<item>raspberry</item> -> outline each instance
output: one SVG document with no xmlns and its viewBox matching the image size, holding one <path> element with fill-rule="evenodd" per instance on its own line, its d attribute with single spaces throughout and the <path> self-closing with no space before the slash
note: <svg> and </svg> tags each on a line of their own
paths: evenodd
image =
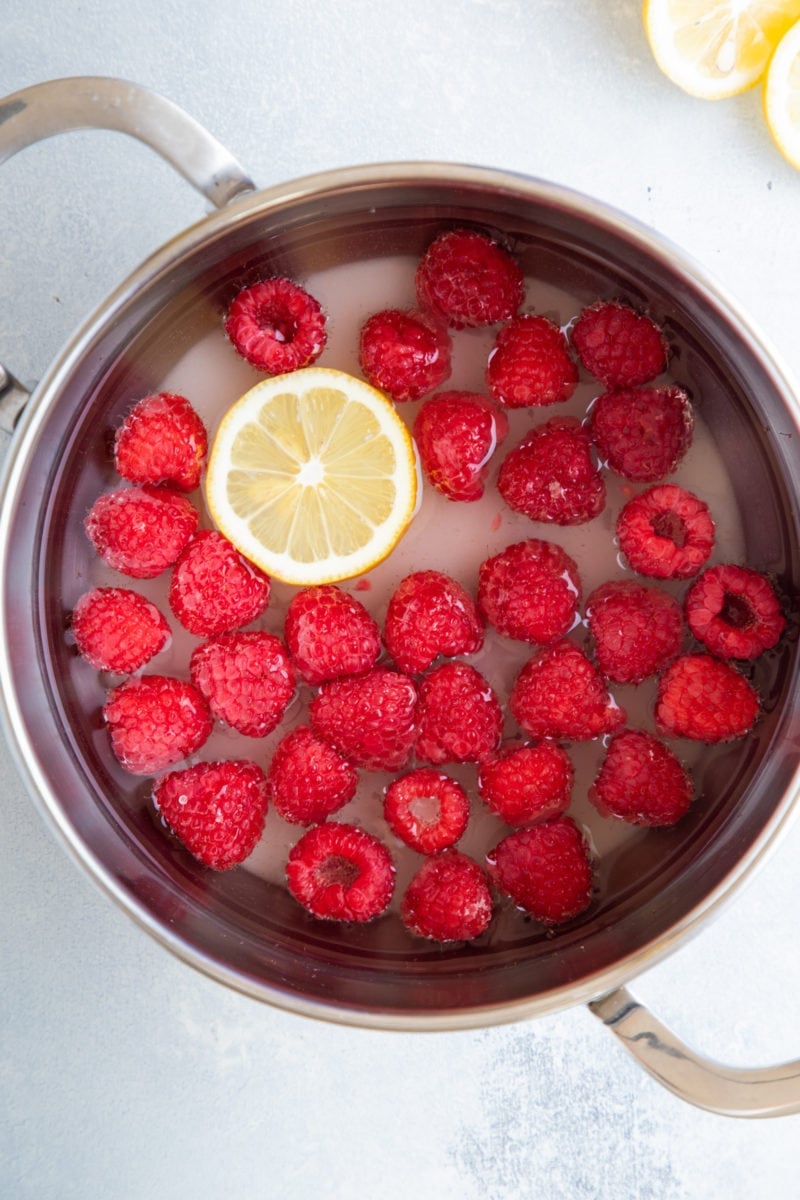
<svg viewBox="0 0 800 1200">
<path fill-rule="evenodd" d="M 94 503 L 84 522 L 86 532 L 96 551 L 109 567 L 132 578 L 154 578 L 173 564 L 190 541 L 199 523 L 198 511 L 185 496 L 164 487 L 134 486 L 101 495 Z"/>
<path fill-rule="evenodd" d="M 632 824 L 646 826 L 666 826 L 674 824 L 688 811 L 694 791 L 692 779 L 670 749 L 657 738 L 644 731 L 625 730 L 612 738 L 599 772 L 588 794 L 591 801 L 602 815 L 615 817 Z"/>
<path fill-rule="evenodd" d="M 618 684 L 637 684 L 649 676 L 660 672 L 680 653 L 683 637 L 683 620 L 680 604 L 669 594 L 661 589 L 648 587 L 631 580 L 606 582 L 593 591 L 586 601 L 587 623 L 594 640 L 596 661 L 603 675 Z"/>
<path fill-rule="evenodd" d="M 515 831 L 502 840 L 487 857 L 490 878 L 500 890 L 508 894 L 517 906 L 531 914 L 537 921 L 549 926 L 569 920 L 586 909 L 592 899 L 593 875 L 588 845 L 575 823 L 569 817 L 558 817 L 524 829 Z"/>
<path fill-rule="evenodd" d="M 168 645 L 171 639 L 171 628 L 157 607 L 137 592 L 120 588 L 96 588 L 80 597 L 72 613 L 71 626 L 79 653 L 96 670 L 125 674 L 135 672 Z"/>
<path fill-rule="evenodd" d="M 196 752 L 206 741 L 213 727 L 213 721 L 204 698 L 192 684 L 175 678 L 157 675 L 146 675 L 132 678 L 110 692 L 103 708 L 103 716 L 110 729 L 112 749 L 123 768 L 132 774 L 151 775 Z"/>
<path fill-rule="evenodd" d="M 659 328 L 649 317 L 637 313 L 625 303 L 598 301 L 582 311 L 571 330 L 572 341 L 578 355 L 586 369 L 609 388 L 626 388 L 643 384 L 655 378 L 665 368 L 668 350 L 667 342 Z"/>
<path fill-rule="evenodd" d="M 477 600 L 479 610 L 490 624 L 505 636 L 532 643 L 545 644 L 556 641 L 571 629 L 576 621 L 581 588 L 577 565 L 561 547 L 545 540 L 532 538 L 507 547 L 497 555 L 484 561 L 479 568 Z"/>
<path fill-rule="evenodd" d="M 154 787 L 153 800 L 162 817 L 191 854 L 206 866 L 219 871 L 227 870 L 244 861 L 256 846 L 263 831 L 268 803 L 266 782 L 263 772 L 255 763 L 244 760 L 228 760 L 216 762 L 206 762 L 163 776 Z"/>
<path fill-rule="evenodd" d="M 319 357 L 326 343 L 325 317 L 319 304 L 310 294 L 287 278 L 277 277 L 256 284 L 239 292 L 230 307 L 225 325 L 226 332 L 238 353 L 256 368 L 272 375 L 288 372 L 310 365 Z"/>
<path fill-rule="evenodd" d="M 171 483 L 182 491 L 189 492 L 198 487 L 207 454 L 208 442 L 205 426 L 189 401 L 181 395 L 170 393 L 157 393 L 145 397 L 136 404 L 116 432 L 114 446 L 115 467 L 120 475 L 131 482 L 141 484 Z"/>
<path fill-rule="evenodd" d="M 662 484 L 650 488 L 636 496 L 625 505 L 619 514 L 616 531 L 620 547 L 632 569 L 640 574 L 659 579 L 686 579 L 696 574 L 708 559 L 714 547 L 714 523 L 706 504 L 691 493 L 673 484 Z"/>
<path fill-rule="evenodd" d="M 728 741 L 745 735 L 753 725 L 759 713 L 759 697 L 752 685 L 730 665 L 704 654 L 688 654 L 678 658 L 660 679 L 655 712 L 657 725 L 662 732 L 708 743 Z"/>
<path fill-rule="evenodd" d="M 284 632 L 287 644 L 300 674 L 309 684 L 316 685 L 341 676 L 361 674 L 373 667 L 380 654 L 381 648 L 379 627 L 363 605 L 354 597 L 332 584 L 309 587 L 296 593 L 287 607 Z"/>
<path fill-rule="evenodd" d="M 191 680 L 206 699 L 212 714 L 246 736 L 263 738 L 279 724 L 294 693 L 295 673 L 287 652 L 280 639 L 266 632 L 254 631 L 221 635 L 199 646 L 193 651 L 190 662 Z"/>
<path fill-rule="evenodd" d="M 487 807 L 509 825 L 522 826 L 561 815 L 569 806 L 575 770 L 567 753 L 554 742 L 545 740 L 533 745 L 516 746 L 513 742 L 506 744 L 497 755 L 490 757 L 481 764 L 478 771 L 478 790 Z"/>
<path fill-rule="evenodd" d="M 734 565 L 719 565 L 707 569 L 690 587 L 685 598 L 686 615 L 691 632 L 718 658 L 753 659 L 777 643 L 786 624 L 776 595 L 768 579 L 754 570 Z"/>
<path fill-rule="evenodd" d="M 592 458 L 589 434 L 574 417 L 554 418 L 532 429 L 519 445 L 506 456 L 499 473 L 497 488 L 510 508 L 526 515 L 532 520 L 567 525 L 583 523 L 597 516 L 606 505 L 605 482 Z"/>
<path fill-rule="evenodd" d="M 475 393 L 459 391 L 448 391 L 439 393 L 425 401 L 418 412 L 413 429 L 423 471 L 431 485 L 451 500 L 468 502 L 481 499 L 491 457 L 508 432 L 508 420 L 505 414 L 495 409 L 485 397 Z"/>
<path fill-rule="evenodd" d="M 626 715 L 610 694 L 601 675 L 574 643 L 565 639 L 550 646 L 540 648 L 522 668 L 513 686 L 509 703 L 512 714 L 522 729 L 531 736 L 580 741 L 589 740 L 610 732 L 625 723 Z"/>
<path fill-rule="evenodd" d="M 423 761 L 438 765 L 450 762 L 478 762 L 495 750 L 500 740 L 503 722 L 502 710 L 494 691 L 481 673 L 467 663 L 445 663 L 425 677 L 420 685 L 419 728 L 416 744 L 416 756 Z"/>
<path fill-rule="evenodd" d="M 384 815 L 389 827 L 406 845 L 423 854 L 432 854 L 450 847 L 462 837 L 468 824 L 470 809 L 467 794 L 457 782 L 445 774 L 429 768 L 420 768 L 389 783 L 384 800 Z"/>
<path fill-rule="evenodd" d="M 440 654 L 449 657 L 477 652 L 483 645 L 483 626 L 472 598 L 459 583 L 443 573 L 435 571 L 419 571 L 404 578 L 390 598 L 384 628 L 384 640 L 388 651 L 401 671 L 416 673 L 426 670 Z"/>
<path fill-rule="evenodd" d="M 591 410 L 589 428 L 592 439 L 601 457 L 615 473 L 633 481 L 650 482 L 662 479 L 674 471 L 691 444 L 694 420 L 689 397 L 681 387 L 672 386 L 659 388 L 635 388 L 609 392 L 599 397 Z"/>
<path fill-rule="evenodd" d="M 365 377 L 373 386 L 386 392 L 397 402 L 417 400 L 441 385 L 451 374 L 451 341 L 446 329 L 429 315 L 415 310 L 406 311 L 391 309 L 376 313 L 368 319 L 361 330 L 359 361 Z"/>
<path fill-rule="evenodd" d="M 567 339 L 556 324 L 543 316 L 526 314 L 515 318 L 500 330 L 488 359 L 487 380 L 490 393 L 493 399 L 509 408 L 550 405 L 569 400 L 578 382 L 578 370 L 569 352 Z"/>
<path fill-rule="evenodd" d="M 455 850 L 449 850 L 426 861 L 412 879 L 401 901 L 401 918 L 405 926 L 415 935 L 441 942 L 472 940 L 485 931 L 492 917 L 492 899 L 486 876 L 478 864 L 468 857 Z"/>
<path fill-rule="evenodd" d="M 255 620 L 266 609 L 270 594 L 270 579 L 247 559 L 221 534 L 211 529 L 198 532 L 176 562 L 172 575 L 168 599 L 173 613 L 188 631 L 198 637 L 210 637 L 239 628 Z"/>
<path fill-rule="evenodd" d="M 276 810 L 283 819 L 294 824 L 307 825 L 321 822 L 348 803 L 355 796 L 358 780 L 357 771 L 332 747 L 316 736 L 308 726 L 300 725 L 289 732 L 277 746 L 267 773 L 270 798 Z"/>
<path fill-rule="evenodd" d="M 310 706 L 311 725 L 315 733 L 330 744 L 355 765 L 371 770 L 395 771 L 401 769 L 409 758 L 417 732 L 417 690 L 412 680 L 399 672 L 377 667 L 363 675 L 344 677 L 324 684 Z"/>
<path fill-rule="evenodd" d="M 359 828 L 343 823 L 325 823 L 311 828 L 303 835 L 290 852 L 286 868 L 288 890 L 304 908 L 317 918 L 341 921 L 366 922 L 380 915 L 388 907 L 394 888 L 395 867 L 387 849 L 375 838 Z"/>
<path fill-rule="evenodd" d="M 422 257 L 416 273 L 416 292 L 421 307 L 441 317 L 452 327 L 481 326 L 507 320 L 515 314 L 524 299 L 525 286 L 522 272 L 512 257 L 487 235 L 471 230 L 455 229 L 440 234 L 431 244 Z"/>
</svg>

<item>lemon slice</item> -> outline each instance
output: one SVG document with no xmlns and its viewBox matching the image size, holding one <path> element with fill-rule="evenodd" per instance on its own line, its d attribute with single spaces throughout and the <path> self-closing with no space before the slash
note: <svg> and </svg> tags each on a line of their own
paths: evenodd
<svg viewBox="0 0 800 1200">
<path fill-rule="evenodd" d="M 269 575 L 292 584 L 307 585 L 338 581 L 369 570 L 389 554 L 406 529 L 414 513 L 418 486 L 415 450 L 409 433 L 387 397 L 361 380 L 336 370 L 311 367 L 263 380 L 241 397 L 223 417 L 212 447 L 206 478 L 206 500 L 216 527 L 246 556 Z"/>
<path fill-rule="evenodd" d="M 768 67 L 763 96 L 764 115 L 773 140 L 789 162 L 800 170 L 800 20 L 781 39 Z"/>
<path fill-rule="evenodd" d="M 645 0 L 643 14 L 645 29 L 653 54 L 659 67 L 673 82 L 691 95 L 707 99 L 720 99 L 740 93 L 755 85 L 764 73 L 773 50 L 788 29 L 800 16 L 800 0 Z"/>
</svg>

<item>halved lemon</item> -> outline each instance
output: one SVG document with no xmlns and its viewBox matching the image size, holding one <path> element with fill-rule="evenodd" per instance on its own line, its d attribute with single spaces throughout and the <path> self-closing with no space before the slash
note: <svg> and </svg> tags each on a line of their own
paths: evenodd
<svg viewBox="0 0 800 1200">
<path fill-rule="evenodd" d="M 763 100 L 765 118 L 773 140 L 786 158 L 795 167 L 800 169 L 800 20 L 781 39 L 769 64 L 765 81 Z"/>
<path fill-rule="evenodd" d="M 338 370 L 311 367 L 260 381 L 225 413 L 213 443 L 206 476 L 206 500 L 212 518 L 217 527 L 245 556 L 270 575 L 291 584 L 306 585 L 338 581 L 368 571 L 388 555 L 404 533 L 415 511 L 418 485 L 416 459 L 411 435 L 387 397 L 364 382 Z"/>
<path fill-rule="evenodd" d="M 788 29 L 800 16 L 800 0 L 645 0 L 643 14 L 645 29 L 654 57 L 661 70 L 676 84 L 691 95 L 707 99 L 720 99 L 740 93 L 754 86 L 764 73 L 773 50 Z"/>
</svg>

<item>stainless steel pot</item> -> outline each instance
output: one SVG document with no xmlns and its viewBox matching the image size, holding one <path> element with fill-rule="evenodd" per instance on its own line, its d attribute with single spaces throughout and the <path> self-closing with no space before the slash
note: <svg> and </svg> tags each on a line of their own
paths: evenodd
<svg viewBox="0 0 800 1200">
<path fill-rule="evenodd" d="M 452 222 L 476 223 L 511 239 L 522 262 L 586 298 L 616 290 L 642 299 L 675 330 L 702 386 L 703 412 L 728 463 L 744 516 L 747 562 L 775 574 L 788 594 L 797 595 L 800 576 L 800 436 L 797 401 L 784 371 L 739 309 L 699 267 L 647 229 L 604 205 L 548 183 L 480 168 L 426 163 L 383 165 L 336 171 L 259 192 L 231 156 L 180 109 L 130 83 L 94 78 L 63 80 L 27 89 L 0 101 L 0 162 L 31 142 L 67 129 L 110 127 L 140 138 L 165 156 L 220 210 L 178 236 L 125 280 L 71 339 L 30 397 L 7 371 L 0 378 L 0 414 L 9 431 L 25 408 L 6 460 L 0 526 L 0 681 L 6 734 L 27 787 L 53 829 L 98 885 L 165 946 L 212 977 L 259 999 L 312 1016 L 366 1026 L 415 1030 L 454 1029 L 521 1019 L 585 1001 L 650 1072 L 681 1097 L 717 1112 L 755 1116 L 800 1111 L 800 1063 L 754 1071 L 725 1068 L 701 1059 L 681 1044 L 632 998 L 624 984 L 699 928 L 773 848 L 797 805 L 797 629 L 757 669 L 765 706 L 757 737 L 710 756 L 704 774 L 705 801 L 672 830 L 652 831 L 607 865 L 603 897 L 585 918 L 550 937 L 521 922 L 500 928 L 483 944 L 446 950 L 411 945 L 394 916 L 358 931 L 319 928 L 280 890 L 243 871 L 213 877 L 171 847 L 150 818 L 145 785 L 117 768 L 64 640 L 64 594 L 90 567 L 80 518 L 107 483 L 107 431 L 137 393 L 155 385 L 179 347 L 222 312 L 242 281 L 266 271 L 304 276 L 311 269 L 380 254 L 419 253 L 435 231 Z"/>
</svg>

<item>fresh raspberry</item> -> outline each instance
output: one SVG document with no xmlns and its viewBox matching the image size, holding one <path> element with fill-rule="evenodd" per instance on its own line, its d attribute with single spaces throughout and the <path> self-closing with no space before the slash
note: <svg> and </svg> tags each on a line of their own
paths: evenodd
<svg viewBox="0 0 800 1200">
<path fill-rule="evenodd" d="M 270 733 L 281 721 L 295 690 L 295 672 L 287 651 L 280 639 L 266 632 L 254 631 L 220 635 L 196 647 L 191 656 L 190 671 L 192 681 L 205 698 L 213 715 L 246 736 L 263 737 Z"/>
<path fill-rule="evenodd" d="M 492 918 L 492 898 L 485 873 L 475 861 L 456 850 L 448 850 L 425 862 L 410 882 L 401 902 L 401 918 L 405 926 L 415 935 L 441 942 L 473 940 L 486 930 Z"/>
<path fill-rule="evenodd" d="M 666 826 L 674 824 L 688 811 L 694 791 L 692 779 L 671 750 L 659 739 L 644 731 L 627 729 L 612 738 L 599 772 L 588 794 L 590 800 L 603 816 L 615 817 L 632 824 L 646 826 Z"/>
<path fill-rule="evenodd" d="M 227 870 L 242 862 L 251 854 L 263 832 L 268 803 L 266 782 L 263 772 L 255 763 L 245 760 L 227 760 L 215 762 L 205 762 L 163 776 L 154 786 L 153 800 L 162 817 L 191 854 L 206 866 L 219 871 Z"/>
<path fill-rule="evenodd" d="M 597 516 L 604 509 L 606 500 L 605 484 L 591 453 L 591 442 L 587 431 L 575 417 L 554 418 L 532 429 L 518 446 L 508 453 L 501 467 L 498 479 L 498 489 L 509 507 L 528 516 L 531 520 L 567 525 L 583 523 Z"/>
<path fill-rule="evenodd" d="M 157 607 L 138 593 L 126 588 L 95 588 L 80 597 L 72 613 L 71 626 L 79 653 L 96 670 L 124 674 L 135 672 L 167 646 L 171 639 L 171 628 Z"/>
<path fill-rule="evenodd" d="M 650 488 L 628 501 L 619 514 L 616 530 L 620 547 L 632 569 L 640 574 L 659 579 L 686 579 L 696 574 L 708 559 L 714 547 L 714 524 L 707 505 L 693 494 L 674 484 L 662 484 Z"/>
<path fill-rule="evenodd" d="M 316 736 L 308 726 L 300 725 L 287 734 L 276 748 L 267 773 L 270 798 L 275 809 L 284 820 L 301 825 L 320 823 L 351 800 L 355 794 L 358 782 L 357 771 L 334 748 Z"/>
<path fill-rule="evenodd" d="M 621 684 L 637 684 L 649 676 L 659 673 L 680 653 L 684 630 L 681 606 L 670 594 L 658 588 L 648 587 L 631 580 L 605 582 L 592 592 L 586 602 L 587 623 L 594 640 L 596 661 L 601 671 L 608 679 Z"/>
<path fill-rule="evenodd" d="M 434 854 L 451 846 L 459 840 L 466 830 L 470 812 L 469 800 L 465 791 L 456 781 L 443 773 L 429 768 L 420 768 L 392 781 L 387 788 L 384 800 L 384 815 L 389 827 L 406 845 L 423 854 Z"/>
<path fill-rule="evenodd" d="M 397 402 L 417 400 L 441 385 L 451 374 L 451 341 L 446 329 L 434 318 L 416 310 L 389 309 L 376 313 L 365 322 L 360 335 L 360 364 L 367 381 L 388 394 Z"/>
<path fill-rule="evenodd" d="M 431 244 L 422 257 L 416 273 L 416 292 L 421 307 L 441 317 L 452 327 L 481 326 L 510 319 L 517 311 L 524 298 L 525 288 L 523 273 L 511 255 L 485 234 L 470 230 L 456 229 L 441 233 Z"/>
<path fill-rule="evenodd" d="M 141 484 L 171 483 L 182 491 L 189 492 L 198 487 L 208 448 L 207 432 L 202 421 L 188 400 L 174 393 L 156 393 L 145 397 L 136 404 L 116 432 L 114 446 L 115 467 L 120 475 L 131 482 Z"/>
<path fill-rule="evenodd" d="M 509 703 L 512 714 L 522 729 L 532 737 L 580 741 L 589 740 L 612 731 L 625 722 L 626 714 L 615 702 L 599 672 L 575 644 L 565 639 L 552 645 L 539 649 L 521 670 L 514 684 Z"/>
<path fill-rule="evenodd" d="M 567 339 L 556 324 L 544 316 L 525 314 L 516 318 L 500 330 L 488 359 L 487 380 L 490 393 L 493 399 L 509 408 L 550 405 L 569 400 L 578 382 L 578 370 L 569 352 Z"/>
<path fill-rule="evenodd" d="M 508 418 L 480 394 L 460 391 L 445 391 L 431 397 L 423 403 L 414 422 L 413 431 L 423 470 L 431 485 L 451 500 L 468 502 L 478 500 L 482 496 L 491 457 L 508 433 Z"/>
<path fill-rule="evenodd" d="M 213 720 L 203 696 L 192 684 L 172 677 L 157 675 L 146 675 L 132 678 L 110 692 L 103 708 L 103 716 L 109 727 L 113 751 L 124 769 L 135 775 L 152 775 L 194 753 L 204 744 L 212 730 Z"/>
<path fill-rule="evenodd" d="M 572 628 L 576 621 L 581 592 L 581 584 L 576 563 L 559 545 L 544 540 L 532 538 L 507 547 L 497 555 L 484 561 L 479 568 L 477 599 L 479 610 L 493 627 L 505 636 L 532 643 L 547 644 L 558 640 Z"/>
<path fill-rule="evenodd" d="M 416 673 L 426 670 L 439 655 L 450 657 L 475 653 L 483 646 L 484 630 L 473 599 L 459 583 L 441 572 L 430 570 L 413 573 L 402 580 L 390 599 L 384 627 L 384 639 L 388 652 L 402 671 Z"/>
<path fill-rule="evenodd" d="M 366 608 L 353 596 L 331 584 L 308 587 L 296 593 L 287 607 L 284 631 L 287 644 L 300 674 L 309 684 L 316 685 L 341 676 L 361 674 L 373 667 L 381 652 L 380 629 Z"/>
<path fill-rule="evenodd" d="M 320 305 L 308 292 L 287 278 L 275 277 L 239 291 L 230 307 L 225 324 L 226 333 L 239 354 L 255 367 L 271 375 L 276 375 L 308 366 L 319 357 L 326 343 L 325 317 Z"/>
<path fill-rule="evenodd" d="M 786 624 L 778 599 L 767 577 L 749 568 L 726 564 L 709 568 L 690 586 L 685 599 L 686 615 L 691 632 L 716 656 L 722 658 L 752 659 L 777 643 Z"/>
<path fill-rule="evenodd" d="M 270 579 L 245 557 L 221 534 L 212 530 L 201 530 L 195 536 L 174 565 L 168 597 L 170 606 L 175 616 L 188 631 L 198 637 L 210 637 L 245 626 L 257 618 L 267 606 L 270 594 Z"/>
<path fill-rule="evenodd" d="M 562 816 L 513 832 L 501 841 L 487 857 L 490 878 L 500 890 L 508 894 L 517 906 L 525 910 L 538 921 L 549 926 L 567 921 L 585 910 L 592 898 L 593 873 L 588 844 L 571 818 Z"/>
<path fill-rule="evenodd" d="M 633 388 L 608 392 L 600 396 L 591 409 L 589 427 L 592 439 L 601 457 L 616 474 L 633 481 L 650 482 L 662 479 L 674 471 L 691 444 L 694 421 L 692 409 L 688 396 L 680 386 L 657 388 Z"/>
<path fill-rule="evenodd" d="M 655 712 L 657 726 L 664 733 L 710 743 L 732 740 L 748 733 L 757 718 L 759 710 L 759 695 L 749 682 L 730 665 L 704 654 L 687 654 L 677 659 L 660 679 Z"/>
<path fill-rule="evenodd" d="M 95 502 L 84 521 L 85 530 L 96 551 L 109 567 L 132 578 L 154 578 L 173 564 L 190 541 L 199 523 L 199 512 L 184 495 L 164 487 L 134 486 L 101 495 Z"/>
<path fill-rule="evenodd" d="M 319 919 L 360 922 L 367 922 L 384 912 L 390 902 L 394 887 L 395 868 L 388 850 L 375 838 L 359 828 L 343 823 L 327 823 L 313 826 L 303 835 L 290 852 L 286 868 L 288 890 L 306 910 Z"/>
<path fill-rule="evenodd" d="M 571 338 L 577 353 L 586 369 L 609 388 L 625 388 L 647 383 L 661 373 L 666 365 L 668 345 L 660 329 L 649 317 L 637 313 L 625 303 L 599 301 L 582 310 L 571 331 Z"/>
<path fill-rule="evenodd" d="M 483 675 L 470 665 L 459 662 L 451 662 L 437 668 L 421 681 L 419 693 L 419 730 L 416 743 L 416 756 L 422 761 L 438 765 L 450 762 L 478 762 L 495 750 L 500 740 L 503 722 L 502 710 L 493 690 Z"/>
<path fill-rule="evenodd" d="M 500 752 L 484 761 L 478 769 L 478 790 L 487 807 L 509 825 L 523 826 L 561 815 L 569 807 L 575 771 L 567 752 L 554 742 L 545 740 L 533 745 L 518 745 L 511 743 L 502 746 Z"/>
<path fill-rule="evenodd" d="M 362 675 L 343 677 L 324 684 L 310 706 L 311 725 L 315 733 L 330 744 L 355 765 L 366 769 L 394 771 L 401 769 L 409 758 L 417 732 L 417 690 L 411 678 L 398 672 L 378 667 Z"/>
</svg>

